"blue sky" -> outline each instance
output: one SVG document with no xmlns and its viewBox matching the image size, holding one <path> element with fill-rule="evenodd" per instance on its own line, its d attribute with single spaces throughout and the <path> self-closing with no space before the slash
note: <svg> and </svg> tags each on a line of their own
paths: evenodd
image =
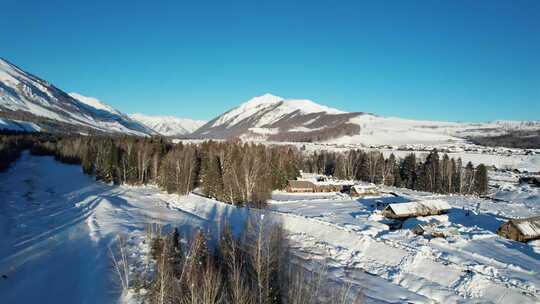
<svg viewBox="0 0 540 304">
<path fill-rule="evenodd" d="M 460 121 L 482 121 L 498 119 L 540 120 L 540 1 L 276 1 L 114 1 L 0 0 L 0 56 L 68 91 L 96 97 L 127 113 L 165 114 L 202 119 L 209 119 L 254 96 L 269 92 L 282 97 L 311 99 L 319 103 L 349 111 L 358 111 L 409 118 Z"/>
</svg>

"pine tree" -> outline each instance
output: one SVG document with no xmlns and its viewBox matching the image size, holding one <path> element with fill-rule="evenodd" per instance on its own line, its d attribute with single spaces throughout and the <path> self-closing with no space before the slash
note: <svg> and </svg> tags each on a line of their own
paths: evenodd
<svg viewBox="0 0 540 304">
<path fill-rule="evenodd" d="M 462 163 L 461 158 L 458 158 L 455 162 L 454 166 L 452 167 L 454 168 L 452 180 L 453 179 L 452 185 L 453 183 L 453 192 L 456 193 L 462 193 L 463 189 L 463 167 Z M 451 160 L 454 162 L 454 159 Z"/>
<path fill-rule="evenodd" d="M 481 164 L 477 166 L 475 174 L 474 183 L 474 191 L 476 194 L 483 195 L 487 193 L 488 187 L 488 182 L 487 169 L 485 165 Z"/>
<path fill-rule="evenodd" d="M 410 153 L 403 159 L 402 164 L 400 168 L 400 173 L 402 184 L 405 188 L 414 189 L 417 183 L 416 179 L 417 179 L 416 173 L 417 169 L 416 162 L 416 157 L 414 153 Z"/>
</svg>

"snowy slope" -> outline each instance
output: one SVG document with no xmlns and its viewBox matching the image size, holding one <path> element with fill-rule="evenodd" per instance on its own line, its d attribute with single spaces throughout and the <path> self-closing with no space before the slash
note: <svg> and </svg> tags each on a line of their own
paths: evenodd
<svg viewBox="0 0 540 304">
<path fill-rule="evenodd" d="M 105 111 L 109 112 L 113 114 L 121 115 L 123 114 L 110 106 L 106 104 L 94 97 L 90 97 L 84 96 L 78 93 L 73 92 L 68 94 L 75 99 L 83 103 L 96 109 Z"/>
<path fill-rule="evenodd" d="M 26 72 L 4 60 L 0 58 L 0 117 L 12 120 L 32 122 L 40 127 L 42 131 L 53 132 L 73 132 L 86 133 L 90 132 L 123 133 L 138 135 L 148 135 L 154 132 L 139 123 L 134 121 L 127 116 L 93 98 L 89 98 L 76 94 L 69 95 L 48 82 Z"/>
<path fill-rule="evenodd" d="M 360 126 L 360 133 L 352 136 L 347 136 L 337 139 L 329 141 L 335 143 L 347 144 L 352 143 L 360 143 L 366 145 L 394 145 L 421 144 L 434 145 L 444 143 L 463 143 L 468 137 L 477 136 L 492 136 L 503 135 L 510 131 L 523 131 L 540 130 L 540 121 L 499 121 L 483 123 L 466 123 L 431 121 L 415 120 L 392 117 L 383 117 L 370 114 L 364 114 L 350 119 L 350 123 Z"/>
<path fill-rule="evenodd" d="M 348 113 L 318 104 L 310 100 L 298 99 L 286 99 L 270 94 L 266 94 L 251 99 L 212 120 L 193 133 L 194 137 L 213 138 L 224 138 L 239 137 L 245 139 L 257 139 L 282 140 L 286 139 L 296 141 L 304 139 L 309 140 L 317 136 L 321 137 L 353 133 L 358 129 L 350 130 L 351 125 L 346 122 L 359 113 Z"/>
<path fill-rule="evenodd" d="M 457 131 L 465 128 L 462 124 L 450 122 L 441 122 L 412 120 L 390 117 L 382 117 L 370 114 L 366 114 L 352 118 L 349 122 L 360 126 L 360 133 L 352 136 L 347 136 L 330 141 L 336 143 L 361 143 L 365 145 L 404 144 L 433 144 L 449 142 L 462 142 L 464 138 L 457 136 Z"/>
<path fill-rule="evenodd" d="M 202 126 L 206 123 L 206 121 L 198 120 L 194 120 L 186 118 L 180 118 L 172 116 L 153 116 L 138 113 L 134 114 L 130 114 L 129 117 L 145 125 L 156 132 L 162 135 L 172 137 L 186 135 L 192 133 Z"/>
</svg>

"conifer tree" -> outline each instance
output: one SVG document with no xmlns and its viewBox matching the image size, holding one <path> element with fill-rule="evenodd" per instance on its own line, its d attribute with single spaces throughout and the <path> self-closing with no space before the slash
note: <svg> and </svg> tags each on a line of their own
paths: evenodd
<svg viewBox="0 0 540 304">
<path fill-rule="evenodd" d="M 409 153 L 403 160 L 400 169 L 400 174 L 403 186 L 410 189 L 415 189 L 416 181 L 417 177 L 416 176 L 417 167 L 416 162 L 416 157 L 414 153 Z"/>
<path fill-rule="evenodd" d="M 476 194 L 483 195 L 487 193 L 488 187 L 488 182 L 487 169 L 485 165 L 481 164 L 477 166 L 475 174 L 474 183 L 474 191 Z"/>
</svg>

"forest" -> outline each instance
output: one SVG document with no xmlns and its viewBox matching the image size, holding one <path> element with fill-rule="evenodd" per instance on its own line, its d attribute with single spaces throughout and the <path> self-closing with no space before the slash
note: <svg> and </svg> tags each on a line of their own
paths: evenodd
<svg viewBox="0 0 540 304">
<path fill-rule="evenodd" d="M 181 235 L 176 227 L 169 233 L 163 234 L 161 225 L 149 224 L 146 230 L 146 241 L 150 246 L 150 256 L 153 262 L 150 268 L 136 268 L 136 272 L 130 271 L 129 260 L 125 255 L 128 251 L 124 237 L 117 238 L 116 246 L 110 252 L 119 283 L 125 290 L 132 288 L 140 296 L 141 290 L 145 290 L 142 296 L 144 303 L 174 304 L 195 303 L 274 304 L 287 303 L 291 304 L 328 303 L 340 304 L 351 303 L 362 303 L 362 292 L 347 286 L 329 288 L 330 281 L 324 268 L 307 270 L 295 264 L 289 245 L 289 241 L 281 226 L 277 223 L 262 219 L 250 221 L 240 235 L 235 235 L 229 225 L 223 226 L 218 242 L 211 242 L 203 232 L 199 230 L 189 235 Z"/>
<path fill-rule="evenodd" d="M 136 185 L 155 184 L 170 193 L 186 194 L 198 188 L 201 193 L 209 197 L 238 206 L 264 207 L 273 190 L 285 189 L 288 180 L 297 178 L 301 171 L 324 174 L 341 179 L 362 181 L 437 193 L 483 194 L 487 193 L 487 167 L 481 164 L 475 167 L 470 162 L 463 166 L 461 159 L 454 159 L 445 154 L 441 156 L 437 151 L 432 151 L 424 160 L 412 153 L 400 160 L 392 154 L 385 158 L 381 152 L 375 151 L 351 150 L 344 152 L 321 152 L 306 153 L 294 146 L 275 146 L 234 141 L 206 141 L 200 144 L 174 144 L 163 138 L 80 136 L 14 135 L 0 136 L 0 170 L 5 169 L 19 156 L 22 150 L 29 148 L 34 155 L 51 155 L 61 162 L 81 165 L 83 172 L 107 183 Z"/>
</svg>

